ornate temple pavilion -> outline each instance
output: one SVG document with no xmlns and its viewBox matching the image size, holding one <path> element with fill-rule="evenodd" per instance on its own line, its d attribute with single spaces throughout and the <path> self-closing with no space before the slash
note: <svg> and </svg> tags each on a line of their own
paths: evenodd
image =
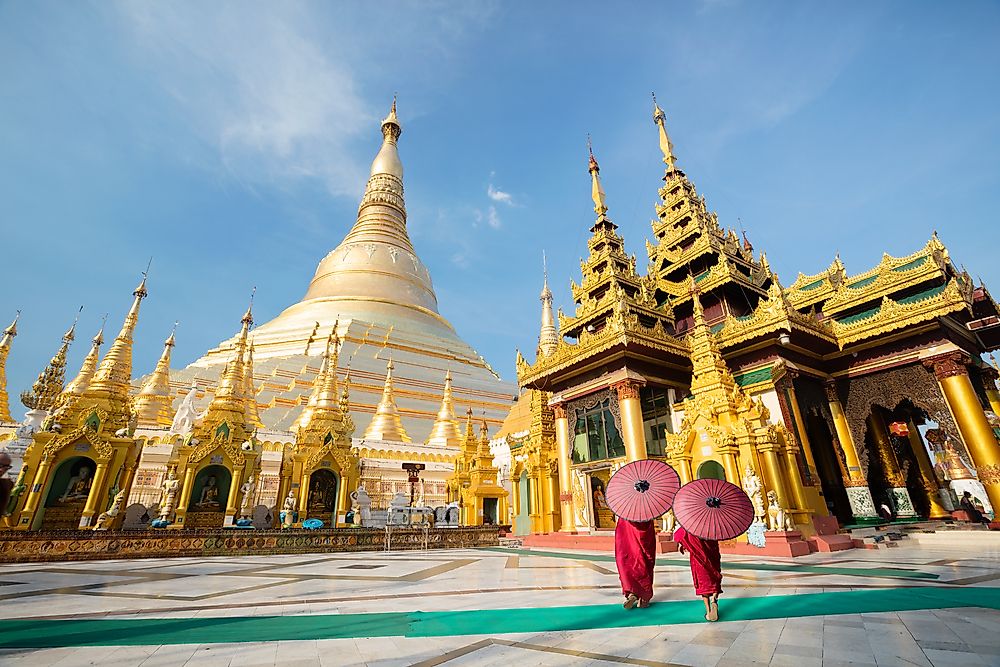
<svg viewBox="0 0 1000 667">
<path fill-rule="evenodd" d="M 614 519 L 602 498 L 609 476 L 625 462 L 645 457 L 661 458 L 676 468 L 683 481 L 711 477 L 760 486 L 761 495 L 790 514 L 803 535 L 830 529 L 832 516 L 842 525 L 949 515 L 960 492 L 969 489 L 987 510 L 1000 507 L 1000 447 L 996 438 L 1000 406 L 995 369 L 982 361 L 981 355 L 1000 346 L 998 307 L 984 286 L 975 286 L 966 271 L 957 269 L 937 235 L 906 258 L 885 255 L 877 267 L 851 276 L 837 257 L 828 269 L 782 286 L 763 254 L 721 224 L 679 165 L 667 132 L 664 112 L 654 103 L 654 119 L 665 168 L 643 274 L 610 216 L 594 154 L 589 159 L 595 214 L 579 281 L 570 283 L 574 312 L 554 317 L 547 281 L 542 292 L 542 324 L 534 362 L 517 355 L 517 375 L 524 394 L 500 433 L 509 452 L 515 532 L 594 531 L 613 527 Z"/>
</svg>

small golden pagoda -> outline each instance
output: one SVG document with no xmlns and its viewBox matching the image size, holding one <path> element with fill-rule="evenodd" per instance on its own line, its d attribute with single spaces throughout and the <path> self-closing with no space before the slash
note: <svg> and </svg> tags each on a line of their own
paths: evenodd
<svg viewBox="0 0 1000 667">
<path fill-rule="evenodd" d="M 279 490 L 279 499 L 283 501 L 290 496 L 295 498 L 298 517 L 297 526 L 307 519 L 321 519 L 326 527 L 339 527 L 345 525 L 345 516 L 349 506 L 349 493 L 358 486 L 359 478 L 359 458 L 350 445 L 355 426 L 349 412 L 349 395 L 346 383 L 342 395 L 338 390 L 337 376 L 339 341 L 335 332 L 331 332 L 327 342 L 322 369 L 315 377 L 312 395 L 316 397 L 307 419 L 299 425 L 294 446 L 288 451 Z"/>
<path fill-rule="evenodd" d="M 170 426 L 172 419 L 170 381 L 169 367 L 172 349 L 175 345 L 175 331 L 165 340 L 163 352 L 152 374 L 147 377 L 135 399 L 135 410 L 139 426 L 157 427 Z"/>
<path fill-rule="evenodd" d="M 75 329 L 77 322 L 75 321 L 63 336 L 61 345 L 54 356 L 39 374 L 31 389 L 21 393 L 21 401 L 28 409 L 47 413 L 51 411 L 64 387 L 66 364 L 66 358 L 69 346 L 75 338 Z"/>
<path fill-rule="evenodd" d="M 79 394 L 58 394 L 49 398 L 52 386 L 61 385 L 62 372 L 55 369 L 61 364 L 64 368 L 65 350 L 72 338 L 72 328 L 64 338 L 64 345 L 50 366 L 53 370 L 33 389 L 31 401 L 35 406 L 60 406 L 46 421 L 45 429 L 34 434 L 32 443 L 25 452 L 23 468 L 34 481 L 14 513 L 13 529 L 66 529 L 91 527 L 98 515 L 108 510 L 111 514 L 108 523 L 99 527 L 106 528 L 121 520 L 120 509 L 128 495 L 139 456 L 139 447 L 134 437 L 135 424 L 129 392 L 131 377 L 133 337 L 138 318 L 141 301 L 147 294 L 144 279 L 133 293 L 134 300 L 121 329 L 108 352 L 85 387 L 81 390 L 96 353 L 92 350 L 71 389 Z M 95 340 L 95 350 L 101 338 L 99 333 Z"/>
<path fill-rule="evenodd" d="M 393 377 L 393 363 L 391 359 L 386 364 L 387 369 L 382 397 L 376 409 L 374 417 L 366 429 L 364 435 L 364 439 L 369 440 L 394 441 L 407 443 L 412 442 L 402 424 L 394 396 Z"/>
<path fill-rule="evenodd" d="M 432 445 L 451 447 L 462 447 L 462 438 L 457 419 L 454 412 L 452 390 L 452 380 L 450 370 L 445 376 L 445 385 L 440 408 L 426 443 Z"/>
<path fill-rule="evenodd" d="M 0 340 L 0 423 L 11 422 L 15 421 L 11 415 L 9 403 L 9 398 L 7 390 L 6 371 L 6 361 L 9 354 L 13 339 L 17 334 L 17 322 L 21 313 L 18 312 L 11 324 L 3 331 L 3 336 Z"/>
<path fill-rule="evenodd" d="M 455 459 L 455 472 L 448 482 L 449 502 L 459 502 L 461 509 L 460 523 L 467 526 L 490 525 L 499 525 L 508 514 L 506 505 L 508 493 L 498 482 L 498 470 L 493 464 L 493 455 L 490 450 L 490 441 L 485 420 L 481 426 L 478 440 L 474 433 L 472 411 L 470 407 L 467 413 L 466 435 L 460 452 Z"/>
<path fill-rule="evenodd" d="M 247 385 L 248 333 L 253 321 L 252 311 L 249 307 L 242 319 L 233 357 L 224 369 L 214 396 L 205 415 L 196 423 L 192 432 L 177 450 L 176 470 L 180 481 L 180 494 L 171 528 L 214 528 L 233 525 L 245 498 L 241 497 L 242 484 L 256 471 L 260 454 L 244 391 Z"/>
</svg>

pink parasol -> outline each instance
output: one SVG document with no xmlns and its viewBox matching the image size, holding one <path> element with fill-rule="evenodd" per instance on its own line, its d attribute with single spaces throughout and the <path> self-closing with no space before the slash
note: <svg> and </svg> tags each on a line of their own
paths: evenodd
<svg viewBox="0 0 1000 667">
<path fill-rule="evenodd" d="M 650 459 L 643 459 L 626 464 L 617 471 L 609 481 L 605 495 L 606 502 L 613 513 L 618 516 L 631 521 L 647 521 L 659 517 L 669 510 L 675 495 L 680 487 L 679 477 L 672 467 L 661 461 Z"/>
<path fill-rule="evenodd" d="M 754 512 L 752 504 L 746 493 L 739 487 L 727 481 L 708 478 L 694 481 L 684 485 L 677 493 L 674 502 L 673 508 L 676 519 L 688 532 L 704 539 L 718 541 L 732 539 L 744 533 L 750 526 L 754 519 Z"/>
</svg>

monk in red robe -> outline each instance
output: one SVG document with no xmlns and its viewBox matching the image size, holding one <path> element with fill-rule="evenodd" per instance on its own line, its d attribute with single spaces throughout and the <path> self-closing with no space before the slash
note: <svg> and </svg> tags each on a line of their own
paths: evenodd
<svg viewBox="0 0 1000 667">
<path fill-rule="evenodd" d="M 633 522 L 619 517 L 615 531 L 615 558 L 625 600 L 623 605 L 625 609 L 631 609 L 636 606 L 643 608 L 648 606 L 653 595 L 653 573 L 656 555 L 656 534 L 653 521 Z"/>
<path fill-rule="evenodd" d="M 718 595 L 723 592 L 721 586 L 722 582 L 721 561 L 718 541 L 703 539 L 688 532 L 681 526 L 674 531 L 673 540 L 679 544 L 681 553 L 687 552 L 690 556 L 690 565 L 696 594 L 703 597 L 706 609 L 705 619 L 713 622 L 718 620 Z"/>
</svg>

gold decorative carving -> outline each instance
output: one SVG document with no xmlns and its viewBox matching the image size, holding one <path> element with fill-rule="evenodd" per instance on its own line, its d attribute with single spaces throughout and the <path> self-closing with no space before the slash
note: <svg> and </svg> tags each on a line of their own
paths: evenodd
<svg viewBox="0 0 1000 667">
<path fill-rule="evenodd" d="M 968 374 L 968 365 L 972 359 L 962 351 L 954 351 L 925 360 L 924 365 L 933 371 L 935 375 L 939 380 L 951 377 Z"/>
<path fill-rule="evenodd" d="M 619 400 L 634 399 L 639 399 L 642 383 L 634 380 L 626 380 L 613 384 L 612 387 L 617 393 Z"/>
</svg>

